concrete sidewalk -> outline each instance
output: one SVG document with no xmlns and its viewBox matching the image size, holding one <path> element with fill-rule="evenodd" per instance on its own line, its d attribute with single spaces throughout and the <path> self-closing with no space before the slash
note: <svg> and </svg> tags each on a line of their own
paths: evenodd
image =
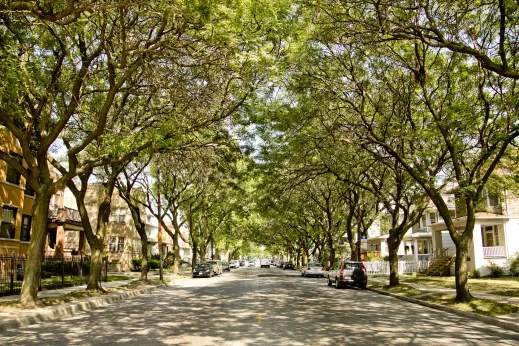
<svg viewBox="0 0 519 346">
<path fill-rule="evenodd" d="M 401 284 L 417 289 L 425 293 L 414 297 L 407 297 L 390 293 L 379 289 L 369 288 L 372 291 L 382 294 L 392 296 L 398 299 L 452 313 L 461 316 L 473 319 L 503 328 L 519 332 L 519 313 L 504 315 L 493 317 L 466 311 L 459 310 L 451 307 L 424 301 L 416 298 L 438 293 L 455 295 L 457 290 L 437 286 L 408 283 L 402 280 Z M 497 302 L 519 306 L 519 297 L 514 297 L 502 296 L 485 292 L 471 292 L 472 296 L 481 299 L 485 299 Z M 388 280 L 380 278 L 370 278 L 370 281 L 388 284 Z"/>
<path fill-rule="evenodd" d="M 186 277 L 177 276 L 170 273 L 164 273 L 163 277 L 165 284 L 157 285 L 148 285 L 131 290 L 124 290 L 93 297 L 80 298 L 68 303 L 61 303 L 53 306 L 30 309 L 21 309 L 13 307 L 0 307 L 0 331 L 8 329 L 17 328 L 50 320 L 60 318 L 71 316 L 79 312 L 91 310 L 107 305 L 120 300 L 144 294 L 149 294 L 158 287 L 164 287 L 177 281 L 185 279 Z M 86 285 L 50 290 L 45 290 L 38 293 L 38 298 L 57 298 L 62 297 L 70 293 L 85 290 Z M 122 273 L 109 273 L 109 275 L 123 275 L 132 277 L 132 279 L 119 281 L 105 282 L 101 284 L 103 288 L 117 288 L 138 280 L 140 273 L 136 272 L 126 272 Z M 0 302 L 14 302 L 19 299 L 19 294 L 0 297 Z M 148 274 L 148 279 L 159 279 L 159 273 L 152 271 Z"/>
</svg>

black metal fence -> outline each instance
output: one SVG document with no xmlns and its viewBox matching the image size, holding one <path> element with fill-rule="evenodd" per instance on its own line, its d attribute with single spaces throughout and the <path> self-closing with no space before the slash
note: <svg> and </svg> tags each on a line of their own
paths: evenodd
<svg viewBox="0 0 519 346">
<path fill-rule="evenodd" d="M 42 261 L 41 268 L 40 290 L 55 289 L 87 284 L 91 260 L 89 256 L 73 256 L 71 257 L 47 257 Z M 0 295 L 7 295 L 19 293 L 23 282 L 26 259 L 21 257 L 11 256 L 0 256 Z M 103 263 L 100 274 L 102 280 L 107 281 L 107 257 L 103 257 Z"/>
</svg>

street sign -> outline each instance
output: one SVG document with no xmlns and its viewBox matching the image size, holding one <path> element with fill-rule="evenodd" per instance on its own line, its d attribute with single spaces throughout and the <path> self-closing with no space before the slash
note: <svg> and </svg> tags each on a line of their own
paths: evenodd
<svg viewBox="0 0 519 346">
<path fill-rule="evenodd" d="M 368 246 L 367 245 L 367 237 L 365 238 L 361 238 L 361 250 L 367 250 Z"/>
</svg>

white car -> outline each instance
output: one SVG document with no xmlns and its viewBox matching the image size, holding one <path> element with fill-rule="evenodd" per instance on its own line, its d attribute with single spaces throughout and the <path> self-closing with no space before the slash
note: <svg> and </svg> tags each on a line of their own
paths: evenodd
<svg viewBox="0 0 519 346">
<path fill-rule="evenodd" d="M 239 261 L 237 260 L 231 260 L 229 265 L 230 267 L 231 268 L 236 269 L 240 267 Z"/>
<path fill-rule="evenodd" d="M 325 273 L 324 267 L 319 263 L 315 262 L 311 262 L 304 266 L 302 268 L 301 276 L 305 276 L 303 277 L 309 276 L 324 277 Z"/>
<path fill-rule="evenodd" d="M 262 268 L 270 268 L 271 262 L 269 259 L 262 259 L 260 262 L 261 269 Z"/>
</svg>

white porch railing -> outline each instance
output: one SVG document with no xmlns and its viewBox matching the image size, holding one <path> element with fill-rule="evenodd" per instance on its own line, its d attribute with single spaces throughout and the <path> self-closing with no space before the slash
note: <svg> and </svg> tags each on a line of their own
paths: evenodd
<svg viewBox="0 0 519 346">
<path fill-rule="evenodd" d="M 363 262 L 369 275 L 376 274 L 389 275 L 390 270 L 389 261 L 379 261 L 377 262 Z M 420 266 L 420 262 L 412 261 L 413 262 L 407 261 L 399 261 L 398 268 L 399 274 L 410 274 L 418 271 L 418 267 Z"/>
<path fill-rule="evenodd" d="M 483 251 L 484 257 L 506 257 L 505 252 L 505 250 L 504 246 L 496 246 L 492 247 L 483 247 Z"/>
</svg>

